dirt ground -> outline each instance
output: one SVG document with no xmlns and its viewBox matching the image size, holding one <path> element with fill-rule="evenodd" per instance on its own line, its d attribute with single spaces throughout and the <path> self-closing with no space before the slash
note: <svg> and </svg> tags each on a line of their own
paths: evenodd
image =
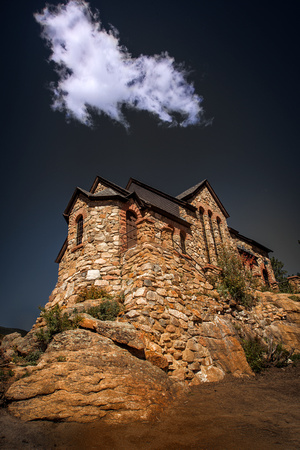
<svg viewBox="0 0 300 450">
<path fill-rule="evenodd" d="M 300 449 L 300 363 L 295 367 L 270 370 L 251 379 L 234 379 L 230 377 L 219 383 L 204 384 L 194 388 L 187 396 L 164 412 L 156 421 L 149 423 L 133 423 L 125 425 L 107 425 L 100 423 L 85 424 L 42 422 L 23 423 L 7 414 L 5 409 L 0 409 L 0 449 L 92 449 L 117 450 L 152 449 L 163 450 L 204 449 L 241 450 L 286 449 L 284 450 Z"/>
</svg>

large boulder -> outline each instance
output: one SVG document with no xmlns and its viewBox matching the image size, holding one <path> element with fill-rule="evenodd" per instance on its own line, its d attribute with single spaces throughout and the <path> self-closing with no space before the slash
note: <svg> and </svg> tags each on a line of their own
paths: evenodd
<svg viewBox="0 0 300 450">
<path fill-rule="evenodd" d="M 230 373 L 235 377 L 254 375 L 247 361 L 242 347 L 240 342 L 237 338 L 235 333 L 229 321 L 216 316 L 213 322 L 203 322 L 201 326 L 202 330 L 202 338 L 206 344 L 208 350 L 216 367 L 209 367 L 210 370 L 205 366 L 198 375 L 201 381 L 217 381 L 223 378 L 226 373 Z"/>
<path fill-rule="evenodd" d="M 110 339 L 87 330 L 78 329 L 56 334 L 36 367 L 31 367 L 28 371 L 28 376 L 22 378 L 12 384 L 6 393 L 6 398 L 9 403 L 9 411 L 15 416 L 27 421 L 40 419 L 44 420 L 90 422 L 101 418 L 107 421 L 123 422 L 131 420 L 148 420 L 182 392 L 182 388 L 178 384 L 174 384 L 162 370 L 145 361 L 132 356 L 128 351 L 118 346 Z"/>
</svg>

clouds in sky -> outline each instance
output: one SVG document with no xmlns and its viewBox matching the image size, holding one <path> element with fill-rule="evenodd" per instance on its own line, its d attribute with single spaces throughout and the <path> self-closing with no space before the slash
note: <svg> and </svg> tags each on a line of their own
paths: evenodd
<svg viewBox="0 0 300 450">
<path fill-rule="evenodd" d="M 106 31 L 102 28 L 97 14 L 93 14 L 87 2 L 71 0 L 66 5 L 48 6 L 39 14 L 35 14 L 35 18 L 43 29 L 43 35 L 50 47 L 52 52 L 49 59 L 54 62 L 59 78 L 57 85 L 53 87 L 53 109 L 65 111 L 68 117 L 72 117 L 87 125 L 92 125 L 90 112 L 105 113 L 112 119 L 117 121 L 128 127 L 127 122 L 121 110 L 124 105 L 130 108 L 147 111 L 159 117 L 162 122 L 166 122 L 172 125 L 178 125 L 173 113 L 181 117 L 180 125 L 184 127 L 200 123 L 202 119 L 201 97 L 196 94 L 193 85 L 188 83 L 186 79 L 186 73 L 182 66 L 176 66 L 173 59 L 166 52 L 160 55 L 148 56 L 142 55 L 137 58 L 132 58 L 127 49 L 120 45 L 117 30 Z"/>
</svg>

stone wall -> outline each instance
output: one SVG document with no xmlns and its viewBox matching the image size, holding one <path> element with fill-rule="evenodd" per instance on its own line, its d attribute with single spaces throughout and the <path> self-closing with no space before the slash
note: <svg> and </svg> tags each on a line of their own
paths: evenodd
<svg viewBox="0 0 300 450">
<path fill-rule="evenodd" d="M 120 257 L 120 210 L 122 206 L 119 202 L 106 201 L 92 202 L 80 196 L 76 202 L 70 215 L 68 227 L 68 245 L 59 265 L 58 280 L 55 288 L 50 297 L 50 303 L 52 306 L 57 303 L 63 305 L 75 301 L 79 292 L 86 287 L 93 285 L 105 288 L 108 292 L 112 291 L 120 294 L 121 285 L 120 274 L 121 274 Z M 77 223 L 77 218 L 82 215 L 83 217 L 83 239 L 81 244 L 76 245 Z"/>
<path fill-rule="evenodd" d="M 242 374 L 251 373 L 241 346 L 229 321 L 221 317 L 231 308 L 207 280 L 209 272 L 218 273 L 217 260 L 222 246 L 237 246 L 229 233 L 224 212 L 205 187 L 192 202 L 196 210 L 180 207 L 181 219 L 167 217 L 149 208 L 141 210 L 134 198 L 127 201 L 96 199 L 80 195 L 75 202 L 69 216 L 67 248 L 60 261 L 58 280 L 47 307 L 58 304 L 64 307 L 74 306 L 81 290 L 90 286 L 96 286 L 124 299 L 124 311 L 118 320 L 132 323 L 143 338 L 146 359 L 166 372 L 175 379 L 194 383 L 222 379 L 225 373 Z M 126 238 L 126 216 L 128 209 L 136 214 L 137 244 L 128 250 Z M 77 220 L 83 216 L 83 242 L 77 243 Z M 257 263 L 266 265 L 266 256 L 258 254 L 259 249 L 250 248 L 257 253 Z M 96 193 L 103 191 L 105 186 L 99 184 L 96 188 Z"/>
<path fill-rule="evenodd" d="M 212 197 L 207 188 L 204 188 L 193 200 L 191 204 L 197 208 L 195 213 L 188 212 L 182 208 L 181 213 L 186 220 L 191 223 L 191 228 L 192 238 L 188 246 L 190 255 L 194 258 L 200 261 L 202 266 L 204 267 L 209 264 L 217 265 L 218 251 L 219 253 L 221 245 L 231 245 L 231 241 L 227 225 L 226 218 L 220 208 Z"/>
<path fill-rule="evenodd" d="M 204 274 L 198 270 L 191 259 L 176 249 L 172 238 L 164 239 L 162 246 L 159 241 L 164 232 L 169 233 L 173 232 L 172 228 L 166 230 L 157 218 L 149 216 L 138 223 L 138 235 L 141 239 L 135 247 L 125 252 L 122 258 L 122 287 L 124 294 L 124 320 L 131 322 L 144 336 L 146 359 L 164 370 L 173 378 L 181 381 L 186 380 L 195 384 L 202 381 L 210 381 L 222 379 L 227 369 L 233 373 L 240 370 L 244 373 L 251 373 L 246 361 L 241 347 L 229 326 L 221 320 L 215 320 L 215 316 L 224 308 L 217 301 L 219 295 L 207 281 Z M 215 338 L 223 342 L 223 346 L 232 347 L 232 364 L 230 369 L 221 360 L 220 353 L 215 351 L 213 344 Z M 158 232 L 153 234 L 153 228 Z"/>
</svg>

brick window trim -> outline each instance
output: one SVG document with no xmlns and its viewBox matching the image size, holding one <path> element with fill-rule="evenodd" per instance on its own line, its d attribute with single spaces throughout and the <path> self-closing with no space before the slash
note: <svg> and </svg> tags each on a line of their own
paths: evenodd
<svg viewBox="0 0 300 450">
<path fill-rule="evenodd" d="M 79 249 L 84 247 L 84 244 L 82 243 L 80 244 L 75 246 L 71 249 L 71 253 L 73 253 Z"/>
<path fill-rule="evenodd" d="M 83 208 L 78 209 L 70 221 L 70 225 L 72 226 L 76 224 L 80 216 L 82 216 L 84 221 L 87 217 L 87 213 L 86 208 L 81 207 Z"/>
<path fill-rule="evenodd" d="M 137 225 L 143 224 L 144 223 L 148 223 L 146 222 L 153 224 L 156 222 L 151 218 L 149 217 L 143 217 L 139 219 L 137 219 L 136 224 Z M 133 212 L 135 212 L 134 210 Z"/>
<path fill-rule="evenodd" d="M 209 216 L 213 219 L 211 220 L 215 220 L 221 223 L 224 221 L 220 218 L 220 213 L 218 212 L 213 211 L 211 207 L 203 204 L 199 202 L 197 202 L 196 206 L 198 209 L 199 213 L 206 216 Z"/>
</svg>

